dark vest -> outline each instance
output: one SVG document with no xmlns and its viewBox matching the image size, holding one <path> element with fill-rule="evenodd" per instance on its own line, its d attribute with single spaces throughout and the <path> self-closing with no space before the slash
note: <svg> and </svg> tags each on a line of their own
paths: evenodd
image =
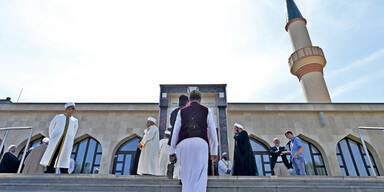
<svg viewBox="0 0 384 192">
<path fill-rule="evenodd" d="M 207 130 L 208 126 L 207 124 L 208 108 L 204 106 L 203 106 L 196 102 L 192 102 L 190 105 L 185 107 L 180 110 L 181 122 L 181 128 L 180 130 L 178 139 L 177 144 L 181 142 L 183 140 L 189 138 L 195 137 L 199 137 L 203 139 L 208 143 L 208 137 Z"/>
</svg>

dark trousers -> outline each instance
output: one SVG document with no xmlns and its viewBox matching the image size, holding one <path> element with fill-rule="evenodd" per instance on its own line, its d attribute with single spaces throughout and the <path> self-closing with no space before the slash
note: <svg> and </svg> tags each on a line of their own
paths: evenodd
<svg viewBox="0 0 384 192">
<path fill-rule="evenodd" d="M 54 167 L 57 157 L 58 157 L 61 146 L 63 143 L 63 137 L 60 141 L 58 146 L 54 154 L 50 163 L 47 167 L 47 171 L 46 169 L 45 173 L 56 173 L 56 169 Z M 60 168 L 61 175 L 62 174 L 68 174 L 68 168 Z"/>
</svg>

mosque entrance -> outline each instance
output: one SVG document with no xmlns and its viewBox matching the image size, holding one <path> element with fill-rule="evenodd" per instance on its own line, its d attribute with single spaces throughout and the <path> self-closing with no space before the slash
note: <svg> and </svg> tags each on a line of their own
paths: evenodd
<svg viewBox="0 0 384 192">
<path fill-rule="evenodd" d="M 202 98 L 202 105 L 208 107 L 212 113 L 216 122 L 218 136 L 219 142 L 219 154 L 224 151 L 228 152 L 227 127 L 227 118 L 226 109 L 227 105 L 226 88 L 225 84 L 196 85 L 195 85 L 160 85 L 160 122 L 159 120 L 160 137 L 162 138 L 166 129 L 171 127 L 170 122 L 170 116 L 173 110 L 179 106 L 179 96 L 183 94 L 188 96 L 190 91 L 197 90 L 201 92 Z"/>
</svg>

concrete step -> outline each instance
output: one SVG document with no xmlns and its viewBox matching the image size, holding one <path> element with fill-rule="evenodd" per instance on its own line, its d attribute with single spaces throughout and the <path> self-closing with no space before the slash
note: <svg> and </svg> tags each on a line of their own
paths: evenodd
<svg viewBox="0 0 384 192">
<path fill-rule="evenodd" d="M 27 175 L 5 174 L 0 174 L 0 191 L 36 191 L 49 192 L 57 191 L 61 192 L 76 191 L 85 191 L 106 192 L 119 191 L 142 192 L 181 192 L 181 187 L 177 180 L 170 180 L 165 177 L 139 176 L 92 175 Z M 346 191 L 357 192 L 384 192 L 384 177 L 311 177 L 306 177 L 209 177 L 207 192 L 296 192 L 300 191 L 305 192 L 342 192 Z"/>
</svg>

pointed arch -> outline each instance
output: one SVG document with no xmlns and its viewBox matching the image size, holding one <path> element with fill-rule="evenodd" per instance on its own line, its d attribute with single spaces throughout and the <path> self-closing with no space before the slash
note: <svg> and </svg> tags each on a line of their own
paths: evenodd
<svg viewBox="0 0 384 192">
<path fill-rule="evenodd" d="M 266 147 L 269 149 L 271 146 L 267 141 L 253 134 L 251 134 L 249 135 L 250 139 L 252 139 L 256 140 L 261 143 Z"/>
<path fill-rule="evenodd" d="M 270 159 L 269 150 L 270 147 L 268 143 L 262 139 L 254 135 L 250 135 L 250 143 L 252 147 L 253 153 L 254 156 L 256 161 L 257 175 L 260 176 L 271 176 L 272 174 Z"/>
<path fill-rule="evenodd" d="M 77 173 L 78 174 L 82 173 L 89 174 L 96 174 L 99 172 L 102 153 L 102 149 L 101 145 L 98 140 L 97 140 L 93 137 L 87 134 L 81 136 L 76 139 L 75 140 L 72 151 L 71 155 L 71 159 L 73 159 L 74 163 L 74 168 L 73 173 Z"/>
<path fill-rule="evenodd" d="M 31 137 L 28 148 L 29 148 L 28 150 L 37 146 L 41 144 L 45 136 L 43 134 L 39 133 Z M 28 139 L 26 139 L 22 142 L 21 142 L 17 148 L 16 154 L 18 154 L 18 158 L 21 159 L 23 153 Z"/>
<path fill-rule="evenodd" d="M 115 154 L 112 159 L 113 160 L 111 173 L 117 175 L 136 175 L 138 155 L 137 145 L 140 141 L 141 139 L 142 138 L 135 134 L 132 135 L 120 141 L 116 147 L 113 152 Z"/>
<path fill-rule="evenodd" d="M 367 155 L 363 149 L 362 145 L 359 138 L 351 134 L 349 134 L 338 142 L 336 148 L 336 153 L 342 174 L 344 176 L 372 176 L 374 170 L 378 176 L 379 172 L 377 166 L 376 161 L 372 153 L 376 153 L 372 145 L 366 142 L 367 149 L 373 165 L 373 170 L 369 163 Z"/>
</svg>

